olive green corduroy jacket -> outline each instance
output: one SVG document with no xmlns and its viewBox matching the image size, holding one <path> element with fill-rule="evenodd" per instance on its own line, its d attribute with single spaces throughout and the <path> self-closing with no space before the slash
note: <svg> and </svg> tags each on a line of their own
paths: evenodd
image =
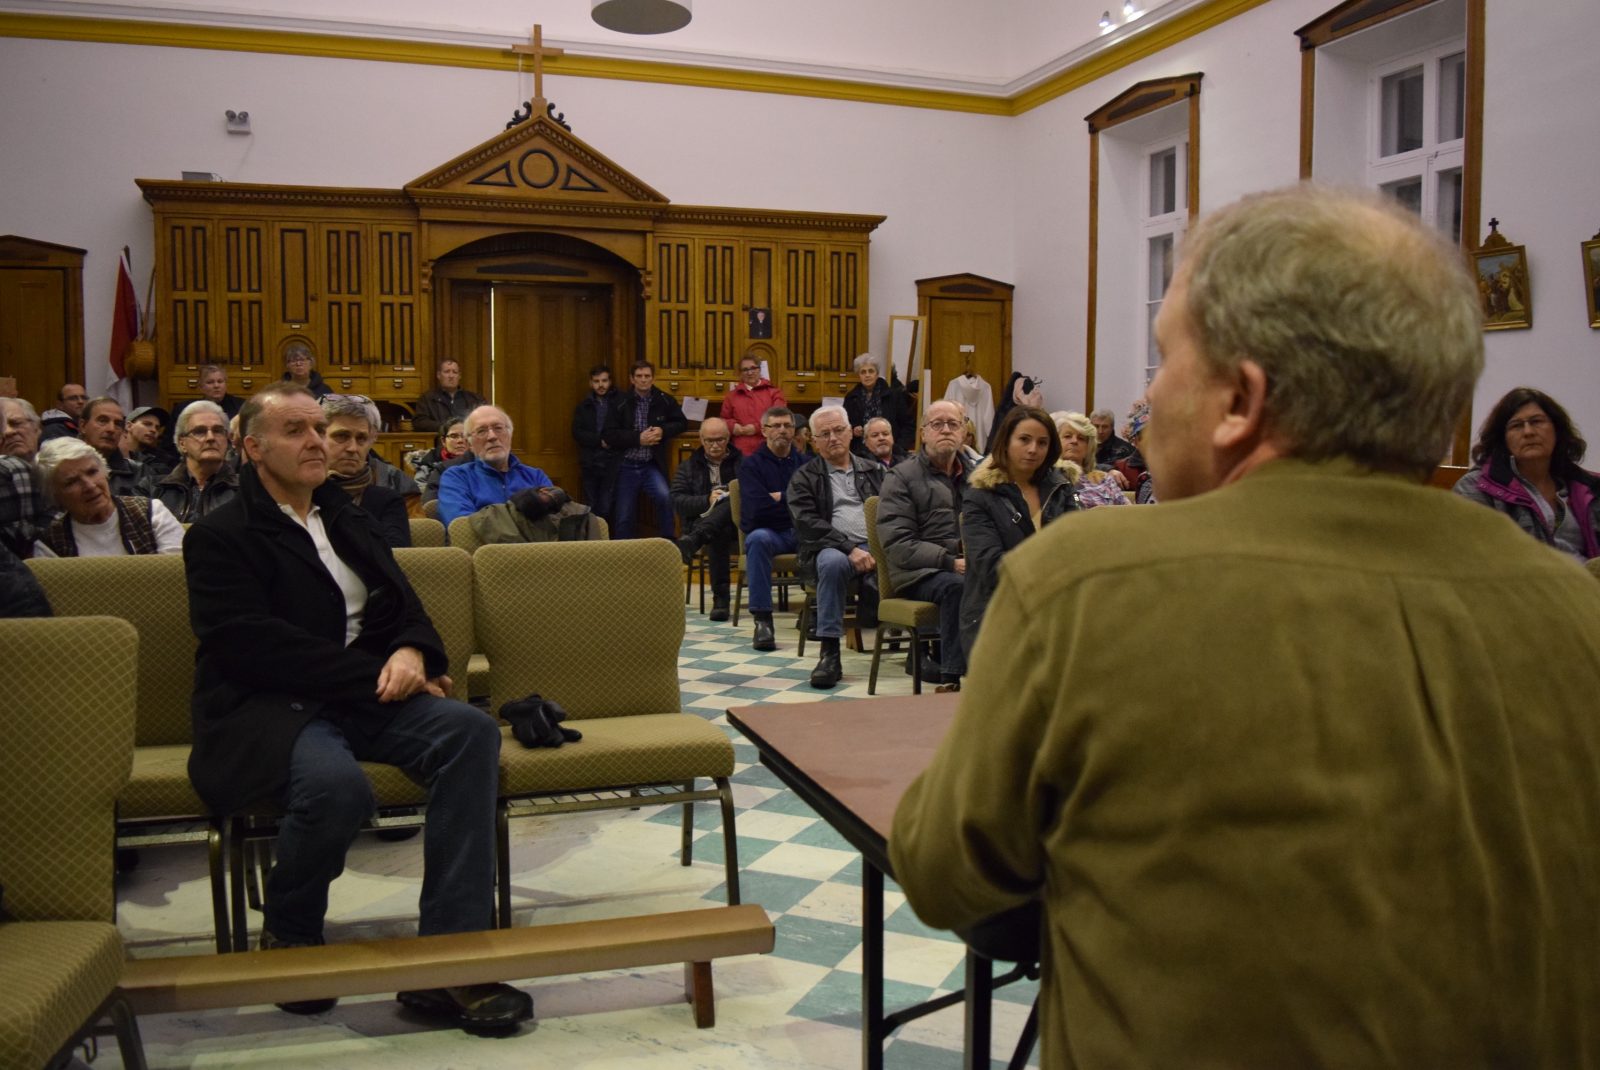
<svg viewBox="0 0 1600 1070">
<path fill-rule="evenodd" d="M 1214 493 L 1151 508 L 1093 510 L 1053 525 L 1009 554 L 974 653 L 957 721 L 935 760 L 901 802 L 890 845 L 895 872 L 918 915 L 934 927 L 963 927 L 1039 894 L 1046 904 L 1041 1032 L 1045 1067 L 1591 1067 L 1600 1065 L 1600 583 L 1499 515 L 1447 493 L 1349 467 L 1277 461 Z M 1138 672 L 1108 675 L 1104 640 L 1138 645 Z"/>
</svg>

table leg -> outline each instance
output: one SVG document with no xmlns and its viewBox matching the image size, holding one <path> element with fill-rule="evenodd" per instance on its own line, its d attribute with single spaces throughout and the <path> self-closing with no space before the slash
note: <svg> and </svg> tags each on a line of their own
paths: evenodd
<svg viewBox="0 0 1600 1070">
<path fill-rule="evenodd" d="M 990 1067 L 993 981 L 991 960 L 977 954 L 969 948 L 966 953 L 965 968 L 965 1034 L 963 1066 L 971 1070 L 986 1070 Z"/>
<path fill-rule="evenodd" d="M 883 872 L 869 861 L 864 860 L 862 929 L 863 933 L 862 1014 L 863 1070 L 882 1070 L 884 1063 L 884 1048 L 888 1038 L 884 1014 L 884 923 Z"/>
</svg>

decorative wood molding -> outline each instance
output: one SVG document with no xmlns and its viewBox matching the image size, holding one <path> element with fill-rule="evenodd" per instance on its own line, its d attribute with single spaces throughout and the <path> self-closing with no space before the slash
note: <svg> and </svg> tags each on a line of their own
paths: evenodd
<svg viewBox="0 0 1600 1070">
<path fill-rule="evenodd" d="M 1084 118 L 1093 134 L 1137 118 L 1199 94 L 1203 73 L 1192 73 L 1138 82 Z"/>
<path fill-rule="evenodd" d="M 1294 31 L 1301 41 L 1301 49 L 1308 51 L 1426 6 L 1437 0 L 1345 0 L 1326 13 Z"/>
<path fill-rule="evenodd" d="M 338 187 L 292 186 L 223 182 L 189 182 L 154 179 L 135 179 L 146 201 L 153 205 L 170 202 L 197 203 L 226 203 L 295 206 L 319 206 L 398 210 L 403 213 L 412 207 L 411 199 L 403 191 Z"/>
</svg>

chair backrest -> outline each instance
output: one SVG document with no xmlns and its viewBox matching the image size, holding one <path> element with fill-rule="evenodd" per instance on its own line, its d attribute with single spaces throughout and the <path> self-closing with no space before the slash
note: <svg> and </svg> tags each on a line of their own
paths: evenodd
<svg viewBox="0 0 1600 1070">
<path fill-rule="evenodd" d="M 129 779 L 134 741 L 139 634 L 129 622 L 113 617 L 62 617 L 0 620 L 0 664 L 5 665 L 6 738 L 0 748 L 0 880 L 4 880 L 6 910 L 21 920 L 114 920 L 114 836 L 116 799 Z"/>
<path fill-rule="evenodd" d="M 741 508 L 740 481 L 736 478 L 731 480 L 728 487 L 729 495 L 730 514 L 737 534 L 737 552 L 741 560 L 746 556 L 745 539 L 741 521 L 742 515 Z"/>
<path fill-rule="evenodd" d="M 425 517 L 409 517 L 409 523 L 412 547 L 442 547 L 446 545 L 446 532 L 442 523 L 436 519 Z"/>
<path fill-rule="evenodd" d="M 461 516 L 452 520 L 448 527 L 448 541 L 449 545 L 460 548 L 469 553 L 475 552 L 481 544 L 479 538 L 471 525 L 469 516 Z"/>
<path fill-rule="evenodd" d="M 425 500 L 422 504 L 423 515 L 427 518 L 438 519 L 439 505 L 437 497 Z"/>
<path fill-rule="evenodd" d="M 880 598 L 884 599 L 896 597 L 890 575 L 887 559 L 878 532 L 877 519 L 880 497 L 875 495 L 868 498 L 864 504 L 865 519 L 868 536 L 868 550 L 874 557 Z"/>
<path fill-rule="evenodd" d="M 132 624 L 143 641 L 138 650 L 138 709 L 134 740 L 138 746 L 176 745 L 192 742 L 191 702 L 197 641 L 190 625 L 187 584 L 181 555 L 141 555 L 131 556 L 32 559 L 28 562 L 57 616 L 117 616 Z"/>
<path fill-rule="evenodd" d="M 489 661 L 492 708 L 534 692 L 563 705 L 573 719 L 682 711 L 676 662 L 685 632 L 681 558 L 674 544 L 658 539 L 483 546 L 472 556 L 477 645 Z"/>
<path fill-rule="evenodd" d="M 449 661 L 449 673 L 453 682 L 453 696 L 463 701 L 468 699 L 468 663 L 476 648 L 473 607 L 472 556 L 458 547 L 416 547 L 395 549 L 395 557 L 422 602 L 443 642 Z M 442 525 L 432 522 L 442 532 Z"/>
</svg>

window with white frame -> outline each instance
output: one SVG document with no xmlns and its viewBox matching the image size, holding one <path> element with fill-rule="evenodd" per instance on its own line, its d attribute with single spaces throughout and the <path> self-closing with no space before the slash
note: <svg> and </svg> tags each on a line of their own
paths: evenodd
<svg viewBox="0 0 1600 1070">
<path fill-rule="evenodd" d="M 1453 240 L 1460 240 L 1465 116 L 1465 41 L 1456 39 L 1373 67 L 1369 79 L 1369 154 L 1367 170 L 1368 183 L 1391 196 Z"/>
<path fill-rule="evenodd" d="M 1141 221 L 1139 231 L 1140 248 L 1137 260 L 1143 267 L 1139 289 L 1142 303 L 1145 363 L 1144 380 L 1147 386 L 1159 369 L 1160 357 L 1153 326 L 1171 281 L 1177 246 L 1185 229 L 1188 217 L 1186 164 L 1188 155 L 1187 136 L 1163 139 L 1146 147 Z"/>
</svg>

